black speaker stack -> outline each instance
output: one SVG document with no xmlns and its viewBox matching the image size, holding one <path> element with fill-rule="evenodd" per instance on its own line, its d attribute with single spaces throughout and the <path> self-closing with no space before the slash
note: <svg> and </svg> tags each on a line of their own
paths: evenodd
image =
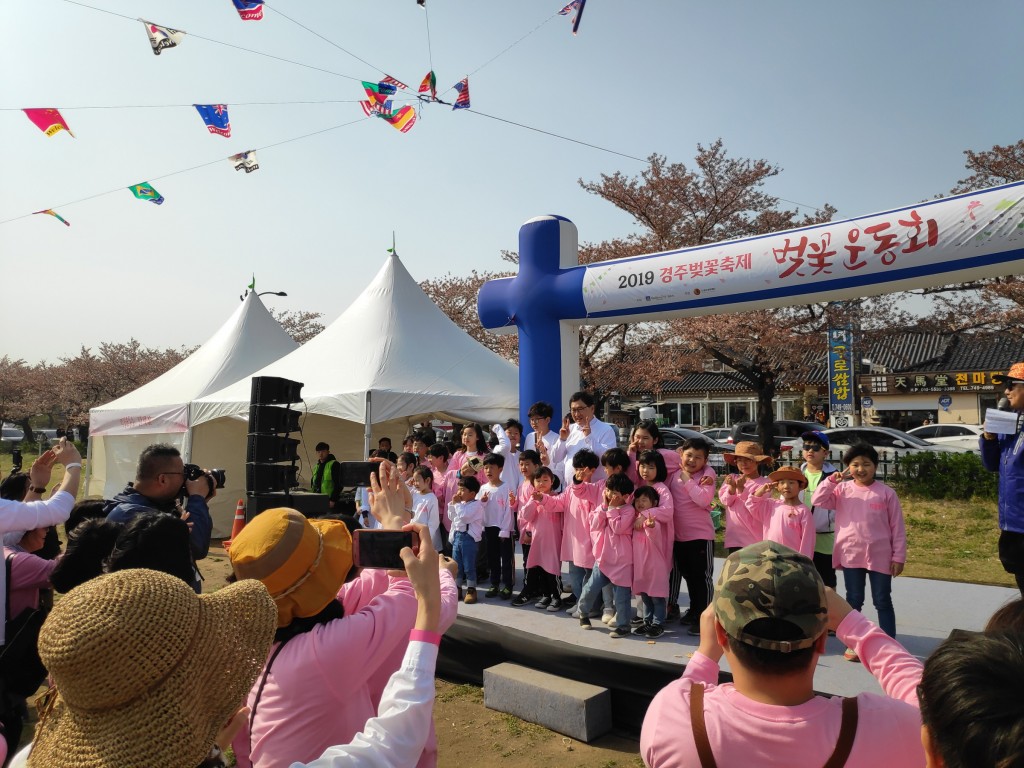
<svg viewBox="0 0 1024 768">
<path fill-rule="evenodd" d="M 260 498 L 270 496 L 279 501 L 273 506 L 290 506 L 291 492 L 297 485 L 299 439 L 290 437 L 291 432 L 299 432 L 300 412 L 290 406 L 302 403 L 301 390 L 304 384 L 277 377 L 252 377 L 247 446 L 246 468 L 247 520 L 269 507 Z"/>
</svg>

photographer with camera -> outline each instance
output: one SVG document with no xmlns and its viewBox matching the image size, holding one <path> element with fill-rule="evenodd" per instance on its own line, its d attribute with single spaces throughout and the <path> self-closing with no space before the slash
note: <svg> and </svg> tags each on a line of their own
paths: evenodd
<svg viewBox="0 0 1024 768">
<path fill-rule="evenodd" d="M 127 523 L 141 513 L 155 511 L 180 517 L 188 523 L 190 552 L 193 562 L 207 557 L 212 529 L 212 521 L 207 502 L 216 495 L 216 487 L 223 487 L 223 472 L 219 470 L 206 470 L 193 465 L 185 465 L 177 448 L 168 444 L 155 444 L 146 448 L 140 455 L 135 481 L 109 501 L 104 509 L 108 520 Z M 196 567 L 193 588 L 201 593 L 201 575 Z"/>
</svg>

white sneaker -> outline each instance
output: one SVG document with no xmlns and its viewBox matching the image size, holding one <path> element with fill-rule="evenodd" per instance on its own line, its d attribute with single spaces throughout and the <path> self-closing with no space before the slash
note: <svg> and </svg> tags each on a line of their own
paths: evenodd
<svg viewBox="0 0 1024 768">
<path fill-rule="evenodd" d="M 574 606 L 572 612 L 570 613 L 570 617 L 576 619 L 580 618 L 580 613 L 579 608 Z"/>
<path fill-rule="evenodd" d="M 607 625 L 612 625 L 615 621 L 615 612 L 604 612 L 601 618 L 602 622 Z"/>
</svg>

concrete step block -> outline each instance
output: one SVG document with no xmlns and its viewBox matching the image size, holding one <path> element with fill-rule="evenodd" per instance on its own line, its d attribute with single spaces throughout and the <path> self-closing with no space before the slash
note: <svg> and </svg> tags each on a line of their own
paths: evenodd
<svg viewBox="0 0 1024 768">
<path fill-rule="evenodd" d="M 483 670 L 485 707 L 514 715 L 526 721 L 535 723 L 583 742 L 589 742 L 609 732 L 612 727 L 611 694 L 608 689 L 542 672 L 512 663 L 502 663 Z"/>
</svg>

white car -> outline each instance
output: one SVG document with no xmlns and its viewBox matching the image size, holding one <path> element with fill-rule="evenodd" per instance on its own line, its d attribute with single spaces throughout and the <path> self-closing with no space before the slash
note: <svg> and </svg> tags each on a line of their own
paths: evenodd
<svg viewBox="0 0 1024 768">
<path fill-rule="evenodd" d="M 867 443 L 873 446 L 883 459 L 915 453 L 928 452 L 962 453 L 962 449 L 944 445 L 933 444 L 895 428 L 862 426 L 856 427 L 837 428 L 821 430 L 830 440 L 830 458 L 834 461 L 841 459 L 842 454 L 854 443 Z M 783 450 L 791 450 L 794 457 L 800 457 L 803 439 L 783 442 Z"/>
<path fill-rule="evenodd" d="M 728 427 L 721 427 L 719 428 L 711 428 L 700 431 L 709 439 L 718 442 L 731 442 L 730 437 L 732 429 Z"/>
<path fill-rule="evenodd" d="M 909 434 L 934 444 L 954 447 L 963 450 L 980 451 L 979 439 L 984 430 L 981 426 L 961 424 L 933 424 L 914 428 L 907 431 Z"/>
</svg>

